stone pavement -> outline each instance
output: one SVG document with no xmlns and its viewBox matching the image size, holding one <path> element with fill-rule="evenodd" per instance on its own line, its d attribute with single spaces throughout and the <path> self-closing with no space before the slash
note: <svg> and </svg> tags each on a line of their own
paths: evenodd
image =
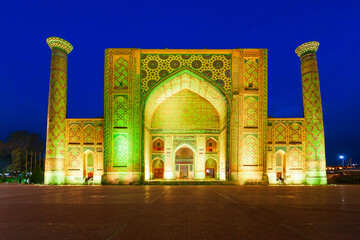
<svg viewBox="0 0 360 240">
<path fill-rule="evenodd" d="M 0 184 L 0 239 L 143 239 L 283 239 L 360 239 L 360 185 L 324 186 L 167 186 L 52 186 L 10 185 Z"/>
</svg>

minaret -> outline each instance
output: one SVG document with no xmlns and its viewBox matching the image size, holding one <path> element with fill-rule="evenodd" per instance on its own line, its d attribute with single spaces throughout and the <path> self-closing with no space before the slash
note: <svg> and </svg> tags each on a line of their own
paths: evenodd
<svg viewBox="0 0 360 240">
<path fill-rule="evenodd" d="M 326 171 L 325 148 L 324 133 L 323 118 L 321 98 L 316 53 L 319 43 L 315 41 L 308 42 L 301 45 L 295 50 L 296 54 L 300 57 L 301 63 L 302 87 L 304 116 L 305 120 L 305 156 L 306 178 L 306 182 L 309 184 L 327 184 Z"/>
<path fill-rule="evenodd" d="M 65 184 L 65 152 L 66 130 L 67 95 L 67 55 L 73 50 L 73 46 L 65 40 L 57 37 L 51 37 L 46 40 L 52 51 L 51 56 L 50 81 L 48 107 L 48 114 L 47 131 L 46 148 L 45 171 L 45 184 Z"/>
</svg>

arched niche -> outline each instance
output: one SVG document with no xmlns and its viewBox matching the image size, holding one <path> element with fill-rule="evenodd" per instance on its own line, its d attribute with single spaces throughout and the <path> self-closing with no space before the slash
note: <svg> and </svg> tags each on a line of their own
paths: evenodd
<svg viewBox="0 0 360 240">
<path fill-rule="evenodd" d="M 158 158 L 157 158 L 155 159 L 154 159 L 152 163 L 153 179 L 163 179 L 164 177 L 164 163 L 162 159 Z"/>
<path fill-rule="evenodd" d="M 94 152 L 90 150 L 88 150 L 84 152 L 83 157 L 84 155 L 83 162 L 83 174 L 84 178 L 93 178 L 94 174 L 95 166 L 96 165 L 95 156 Z"/>
<path fill-rule="evenodd" d="M 187 145 L 183 145 L 178 147 L 175 151 L 175 160 L 177 175 L 179 179 L 184 179 L 188 180 L 189 179 L 193 179 L 194 175 L 195 156 L 195 152 L 193 148 Z"/>
<path fill-rule="evenodd" d="M 216 178 L 217 168 L 217 161 L 213 158 L 208 158 L 205 163 L 205 175 L 206 179 L 214 179 Z"/>
<path fill-rule="evenodd" d="M 153 140 L 152 149 L 153 151 L 158 152 L 163 152 L 164 150 L 164 142 L 161 138 L 157 138 Z"/>
<path fill-rule="evenodd" d="M 144 118 L 146 126 L 151 126 L 151 120 L 154 113 L 157 107 L 164 101 L 168 98 L 181 91 L 186 89 L 200 96 L 208 101 L 215 108 L 219 115 L 220 121 L 220 125 L 226 123 L 227 108 L 225 98 L 219 91 L 215 89 L 213 85 L 209 82 L 204 80 L 199 76 L 193 74 L 186 70 L 174 78 L 170 79 L 165 83 L 158 87 L 153 90 L 152 91 L 147 98 L 144 113 Z"/>
<path fill-rule="evenodd" d="M 176 135 L 197 134 L 203 134 L 207 132 L 211 132 L 215 134 L 219 134 L 219 140 L 223 144 L 220 146 L 216 143 L 216 154 L 219 154 L 219 163 L 226 168 L 227 163 L 228 145 L 230 137 L 230 122 L 228 114 L 230 111 L 230 101 L 224 91 L 214 83 L 191 71 L 186 69 L 179 72 L 163 80 L 148 93 L 142 103 L 143 123 L 143 148 L 145 172 L 145 179 L 151 179 L 152 158 L 151 154 L 154 148 L 154 143 L 153 136 L 159 134 L 166 135 L 171 135 L 170 142 L 166 141 L 166 145 L 164 151 L 168 156 L 165 161 L 165 179 L 178 179 L 181 166 L 175 162 L 178 160 L 175 157 L 178 146 L 173 142 Z M 192 125 L 189 130 L 189 125 L 184 124 L 183 128 L 176 128 L 175 131 L 171 128 L 164 128 L 162 124 L 154 124 L 157 112 L 160 108 L 165 109 L 162 104 L 172 100 L 180 95 L 183 96 L 189 96 L 196 100 L 192 101 L 196 104 L 200 101 L 207 105 L 206 110 L 212 109 L 212 114 L 207 114 L 205 110 L 205 117 L 210 117 L 217 120 L 210 123 L 217 123 L 209 128 L 209 124 L 199 124 L 196 126 Z M 202 163 L 198 167 L 197 162 L 197 150 L 194 150 L 194 157 L 193 164 L 187 165 L 191 177 L 195 178 L 195 172 L 197 177 L 204 173 L 204 159 L 201 159 Z M 187 103 L 178 109 L 185 110 L 191 110 L 192 103 Z M 165 111 L 161 111 L 166 118 L 173 115 Z M 194 118 L 201 117 L 204 115 L 203 110 L 200 114 L 193 114 Z M 189 143 L 189 145 L 195 145 L 198 143 Z M 173 121 L 170 117 L 167 121 Z M 200 122 L 195 119 L 195 123 Z M 205 146 L 200 147 L 205 150 Z M 181 167 L 186 169 L 186 166 Z M 157 119 L 164 119 L 158 117 Z M 199 168 L 197 173 L 197 167 Z"/>
<path fill-rule="evenodd" d="M 282 150 L 280 150 L 275 153 L 275 165 L 277 176 L 277 178 L 281 180 L 285 178 L 286 176 L 286 153 Z"/>
<path fill-rule="evenodd" d="M 206 143 L 206 152 L 217 152 L 217 141 L 215 139 L 211 138 L 207 140 Z"/>
</svg>

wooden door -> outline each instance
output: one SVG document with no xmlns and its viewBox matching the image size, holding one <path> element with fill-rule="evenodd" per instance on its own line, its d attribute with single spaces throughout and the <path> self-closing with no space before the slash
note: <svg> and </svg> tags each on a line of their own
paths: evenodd
<svg viewBox="0 0 360 240">
<path fill-rule="evenodd" d="M 163 178 L 164 174 L 164 168 L 154 168 L 154 178 Z"/>
<path fill-rule="evenodd" d="M 188 165 L 180 165 L 180 179 L 187 179 L 189 178 L 188 173 Z"/>
<path fill-rule="evenodd" d="M 215 169 L 213 168 L 206 168 L 205 173 L 206 171 L 206 178 L 215 178 Z"/>
</svg>

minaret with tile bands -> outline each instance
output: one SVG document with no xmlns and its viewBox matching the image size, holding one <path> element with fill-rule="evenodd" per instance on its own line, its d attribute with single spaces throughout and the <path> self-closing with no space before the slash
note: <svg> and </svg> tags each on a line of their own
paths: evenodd
<svg viewBox="0 0 360 240">
<path fill-rule="evenodd" d="M 67 95 L 67 55 L 73 50 L 73 46 L 65 40 L 57 37 L 51 37 L 47 39 L 47 43 L 52 50 L 51 55 L 50 81 L 48 111 L 47 131 L 46 148 L 45 171 L 45 178 L 44 180 L 45 184 L 65 184 L 65 162 L 66 154 L 65 156 L 66 132 Z"/>
<path fill-rule="evenodd" d="M 316 54 L 319 44 L 318 42 L 313 41 L 302 44 L 298 47 L 295 52 L 300 57 L 301 63 L 302 86 L 304 115 L 305 121 L 305 156 L 306 178 L 306 182 L 309 184 L 327 184 L 326 171 L 325 146 L 323 118 L 321 98 L 320 88 Z"/>
</svg>

